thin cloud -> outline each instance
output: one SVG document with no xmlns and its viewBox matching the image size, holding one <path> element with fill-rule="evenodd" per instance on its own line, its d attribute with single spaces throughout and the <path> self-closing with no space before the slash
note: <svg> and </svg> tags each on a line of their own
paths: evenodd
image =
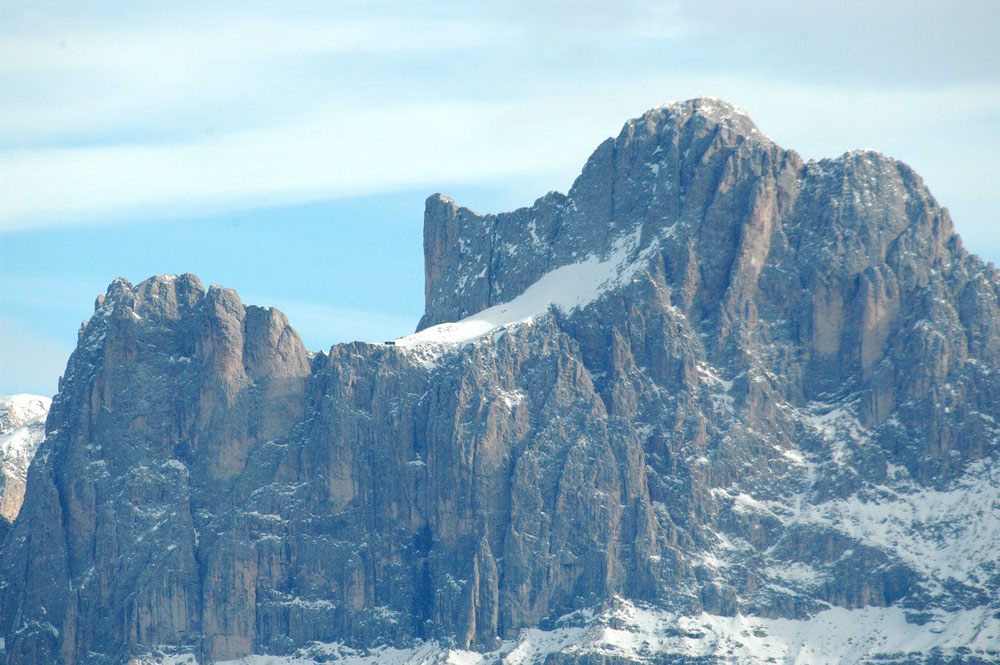
<svg viewBox="0 0 1000 665">
<path fill-rule="evenodd" d="M 286 126 L 250 130 L 166 145 L 130 145 L 0 152 L 0 180 L 3 184 L 3 204 L 0 208 L 0 229 L 30 228 L 43 224 L 75 223 L 137 211 L 155 215 L 156 207 L 207 209 L 227 206 L 246 207 L 329 198 L 431 185 L 435 182 L 464 183 L 531 174 L 564 166 L 565 129 L 534 138 L 533 149 L 546 153 L 546 160 L 531 159 L 523 129 L 514 131 L 520 140 L 494 130 L 513 119 L 542 114 L 545 110 L 524 105 L 456 103 L 369 109 L 339 109 Z"/>
<path fill-rule="evenodd" d="M 696 44 L 706 57 L 713 49 L 724 57 L 738 56 L 744 65 L 774 78 L 805 83 L 844 84 L 854 88 L 860 83 L 887 88 L 933 88 L 958 84 L 1000 81 L 1000 49 L 996 49 L 996 36 L 1000 23 L 1000 10 L 995 0 L 923 0 L 919 3 L 906 0 L 847 0 L 803 3 L 799 0 L 764 0 L 752 3 L 727 0 L 701 0 L 679 4 L 678 19 L 692 26 L 701 35 Z"/>
<path fill-rule="evenodd" d="M 0 60 L 0 82 L 15 92 L 0 100 L 0 230 L 145 219 L 286 204 L 410 188 L 432 189 L 516 179 L 539 190 L 566 189 L 593 147 L 630 117 L 665 101 L 706 94 L 725 97 L 748 109 L 766 133 L 813 158 L 867 144 L 903 158 L 922 160 L 922 137 L 938 132 L 978 161 L 983 143 L 955 133 L 965 122 L 987 133 L 996 132 L 1000 89 L 991 82 L 906 86 L 805 77 L 782 41 L 768 39 L 762 54 L 716 37 L 733 29 L 740 11 L 708 12 L 690 3 L 657 3 L 634 0 L 614 8 L 599 2 L 529 6 L 524 3 L 442 4 L 432 10 L 404 11 L 377 3 L 346 3 L 335 12 L 319 4 L 280 9 L 171 7 L 170 12 L 121 6 L 94 22 L 68 4 L 57 11 L 34 9 L 37 31 L 6 35 Z M 749 32 L 779 30 L 766 22 L 788 9 L 792 26 L 814 25 L 824 11 L 765 2 Z M 988 182 L 997 162 L 987 157 L 976 175 L 960 157 L 956 169 L 973 182 Z M 830 52 L 826 65 L 835 70 L 846 56 Z M 884 19 L 907 9 L 896 5 L 876 15 Z M 789 62 L 777 78 L 772 64 Z"/>
<path fill-rule="evenodd" d="M 132 144 L 109 146 L 0 152 L 1 230 L 149 216 L 185 210 L 192 212 L 290 203 L 404 189 L 525 178 L 537 180 L 542 191 L 567 188 L 593 147 L 620 128 L 621 121 L 661 102 L 648 91 L 662 90 L 676 98 L 697 95 L 706 88 L 747 107 L 764 132 L 814 158 L 833 156 L 855 147 L 875 147 L 907 161 L 923 153 L 905 147 L 924 134 L 949 131 L 949 126 L 1000 109 L 1000 91 L 989 87 L 963 87 L 941 92 L 860 89 L 844 95 L 844 88 L 799 86 L 748 79 L 670 77 L 642 77 L 616 86 L 616 95 L 610 95 L 605 81 L 592 82 L 590 88 L 517 102 L 463 101 L 359 108 L 346 105 L 291 116 L 285 125 L 256 128 L 159 145 Z M 970 174 L 968 165 L 948 165 L 977 180 L 985 170 L 998 170 L 995 161 L 986 160 Z"/>
<path fill-rule="evenodd" d="M 464 19 L 434 20 L 411 17 L 400 19 L 388 16 L 344 19 L 333 21 L 290 21 L 270 16 L 238 16 L 234 19 L 197 25 L 175 24 L 153 30 L 124 26 L 117 29 L 72 33 L 57 30 L 29 37 L 7 37 L 4 49 L 6 58 L 0 63 L 0 75 L 15 72 L 42 73 L 53 70 L 81 71 L 94 68 L 144 72 L 182 72 L 216 63 L 270 62 L 283 59 L 349 53 L 399 53 L 452 51 L 475 46 L 487 28 L 480 22 Z M 448 39 L 438 39 L 447 32 Z"/>
<path fill-rule="evenodd" d="M 313 104 L 355 95 L 366 87 L 357 61 L 381 59 L 402 68 L 418 54 L 439 54 L 474 49 L 497 37 L 484 22 L 456 17 L 437 19 L 417 17 L 372 16 L 308 20 L 239 13 L 210 21 L 192 12 L 165 17 L 164 23 L 121 22 L 110 27 L 62 28 L 58 25 L 37 33 L 5 36 L 0 61 L 0 81 L 17 95 L 6 95 L 0 105 L 0 141 L 10 146 L 66 141 L 68 132 L 83 137 L 94 131 L 113 133 L 117 126 L 119 139 L 147 139 L 128 135 L 135 127 L 155 136 L 163 126 L 183 126 L 198 134 L 206 127 L 204 116 L 228 126 L 240 126 L 249 116 L 256 125 L 284 109 L 289 93 Z M 354 86 L 348 91 L 341 86 L 352 79 Z"/>
</svg>

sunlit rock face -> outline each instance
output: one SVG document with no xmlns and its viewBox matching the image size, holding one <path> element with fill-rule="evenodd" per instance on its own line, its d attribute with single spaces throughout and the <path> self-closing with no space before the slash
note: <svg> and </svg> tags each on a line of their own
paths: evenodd
<svg viewBox="0 0 1000 665">
<path fill-rule="evenodd" d="M 218 662 L 266 652 L 293 662 L 417 662 L 432 657 L 525 663 L 953 662 L 1000 662 L 1000 550 L 1000 306 L 1000 275 L 963 250 L 949 218 L 909 167 L 874 152 L 855 152 L 813 163 L 772 143 L 738 108 L 701 98 L 649 111 L 597 148 L 567 195 L 549 193 L 528 209 L 482 216 L 436 194 L 428 199 L 425 218 L 426 311 L 416 333 L 390 344 L 352 343 L 311 355 L 278 311 L 243 305 L 235 293 L 186 275 L 112 284 L 81 336 L 49 416 L 47 436 L 30 470 L 24 508 L 4 540 L 0 569 L 0 619 L 7 663 Z"/>
</svg>

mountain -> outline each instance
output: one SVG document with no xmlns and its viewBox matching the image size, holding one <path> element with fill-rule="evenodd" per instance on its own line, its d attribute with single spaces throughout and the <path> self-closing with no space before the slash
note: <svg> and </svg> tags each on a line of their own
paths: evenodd
<svg viewBox="0 0 1000 665">
<path fill-rule="evenodd" d="M 13 522 L 19 511 L 24 497 L 26 477 L 29 465 L 44 436 L 45 421 L 51 400 L 45 397 L 23 394 L 0 398 L 0 539 L 7 526 L 4 522 Z"/>
<path fill-rule="evenodd" d="M 877 152 L 861 151 L 814 163 L 774 144 L 735 106 L 699 98 L 649 111 L 597 148 L 568 194 L 549 193 L 529 207 L 500 215 L 480 215 L 436 194 L 425 213 L 426 309 L 416 333 L 389 344 L 350 343 L 310 354 L 280 311 L 243 305 L 235 292 L 183 275 L 112 283 L 81 335 L 50 412 L 45 440 L 29 471 L 27 496 L 0 556 L 0 623 L 6 664 L 205 663 L 245 658 L 241 663 L 470 663 L 614 665 L 634 663 L 1000 663 L 1000 273 L 964 250 L 948 216 L 912 169 Z"/>
</svg>

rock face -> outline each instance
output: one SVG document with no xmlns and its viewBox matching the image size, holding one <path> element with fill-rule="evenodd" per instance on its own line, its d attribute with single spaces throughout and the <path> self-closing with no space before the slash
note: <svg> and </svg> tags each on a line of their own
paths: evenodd
<svg viewBox="0 0 1000 665">
<path fill-rule="evenodd" d="M 428 199 L 425 222 L 426 312 L 416 333 L 392 345 L 353 343 L 310 355 L 280 312 L 242 305 L 235 293 L 185 276 L 113 283 L 82 333 L 51 411 L 43 449 L 31 467 L 24 509 L 4 541 L 0 566 L 0 618 L 7 664 L 163 662 L 169 652 L 214 662 L 260 653 L 330 660 L 383 644 L 401 661 L 427 658 L 423 645 L 477 650 L 505 663 L 574 663 L 953 662 L 1000 662 L 1000 470 L 1000 273 L 964 251 L 949 218 L 909 167 L 870 151 L 809 163 L 769 141 L 739 110 L 716 100 L 695 100 L 650 111 L 598 147 L 567 196 L 553 193 L 514 213 L 481 216 L 439 195 Z"/>
<path fill-rule="evenodd" d="M 0 517 L 0 521 L 13 522 L 20 510 L 24 495 L 26 477 L 29 465 L 44 436 L 45 421 L 51 400 L 49 398 L 33 395 L 21 394 L 0 398 Z M 7 529 L 4 524 L 0 529 Z"/>
</svg>

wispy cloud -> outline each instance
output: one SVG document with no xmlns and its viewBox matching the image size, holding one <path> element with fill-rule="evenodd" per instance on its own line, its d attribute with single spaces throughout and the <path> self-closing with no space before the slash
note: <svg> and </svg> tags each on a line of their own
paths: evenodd
<svg viewBox="0 0 1000 665">
<path fill-rule="evenodd" d="M 553 168 L 552 161 L 526 161 L 496 129 L 525 116 L 518 99 L 499 103 L 449 92 L 450 82 L 427 74 L 425 57 L 463 63 L 462 54 L 502 41 L 512 29 L 476 17 L 355 11 L 346 15 L 301 17 L 250 10 L 220 15 L 190 9 L 163 17 L 131 16 L 96 25 L 69 26 L 62 20 L 40 31 L 5 37 L 0 58 L 0 85 L 13 92 L 0 100 L 0 230 L 94 221 L 101 218 L 141 217 L 312 200 L 447 181 L 468 182 Z"/>
<path fill-rule="evenodd" d="M 140 210 L 147 217 L 157 215 L 157 208 L 198 210 L 232 206 L 238 208 L 363 194 L 378 190 L 393 190 L 444 182 L 461 183 L 535 174 L 566 168 L 567 130 L 556 126 L 552 132 L 535 137 L 529 145 L 546 157 L 532 161 L 523 130 L 502 134 L 495 129 L 527 116 L 539 117 L 541 109 L 516 104 L 432 103 L 411 105 L 404 108 L 336 109 L 321 117 L 298 118 L 295 124 L 246 130 L 159 145 L 132 144 L 7 151 L 0 154 L 0 182 L 4 182 L 0 227 L 8 230 L 47 223 L 91 221 L 103 215 L 119 216 Z"/>
<path fill-rule="evenodd" d="M 845 0 L 803 3 L 799 0 L 766 0 L 751 3 L 728 0 L 701 0 L 681 3 L 680 18 L 700 34 L 700 46 L 716 45 L 723 57 L 737 56 L 747 65 L 773 79 L 843 85 L 851 89 L 864 85 L 886 88 L 915 88 L 928 89 L 958 85 L 1000 81 L 1000 50 L 995 47 L 1000 18 L 996 0 L 964 0 L 958 3 L 947 0 Z"/>
<path fill-rule="evenodd" d="M 247 9 L 220 16 L 190 8 L 154 18 L 127 12 L 119 19 L 96 25 L 68 26 L 58 21 L 39 30 L 3 37 L 0 80 L 18 95 L 6 96 L 0 107 L 4 141 L 30 145 L 65 140 L 68 129 L 78 137 L 118 128 L 117 140 L 142 142 L 159 135 L 163 127 L 199 134 L 210 124 L 218 124 L 220 130 L 233 126 L 270 124 L 299 104 L 311 105 L 365 94 L 364 67 L 357 61 L 379 59 L 403 71 L 415 56 L 451 53 L 472 48 L 476 42 L 492 38 L 484 23 L 458 17 L 439 19 L 385 15 L 296 18 L 282 13 L 262 14 Z M 353 79 L 357 87 L 346 91 L 340 85 Z M 148 135 L 127 135 L 139 127 Z"/>
<path fill-rule="evenodd" d="M 919 148 L 934 136 L 915 143 L 911 138 L 1000 109 L 1000 89 L 968 86 L 954 89 L 947 95 L 929 91 L 860 90 L 846 97 L 841 88 L 810 87 L 727 77 L 693 79 L 675 75 L 642 77 L 618 85 L 614 98 L 607 95 L 600 81 L 576 91 L 512 102 L 478 101 L 430 102 L 360 108 L 346 104 L 303 110 L 278 124 L 156 144 L 138 142 L 106 146 L 54 147 L 0 152 L 0 175 L 3 203 L 0 213 L 0 230 L 132 216 L 143 217 L 297 202 L 417 187 L 435 187 L 519 177 L 535 179 L 546 188 L 566 188 L 593 146 L 617 130 L 623 119 L 652 105 L 656 89 L 678 97 L 694 95 L 706 87 L 748 104 L 764 132 L 812 157 L 832 156 L 856 146 L 877 147 L 905 159 L 921 155 Z M 954 180 L 956 186 L 999 165 L 988 159 L 948 164 L 944 172 L 962 175 Z M 973 136 L 969 150 L 986 145 Z M 909 108 L 921 108 L 919 116 L 904 112 Z M 933 168 L 933 155 L 923 160 Z"/>
<path fill-rule="evenodd" d="M 481 21 L 459 18 L 446 20 L 385 15 L 327 20 L 288 19 L 251 13 L 205 19 L 191 13 L 154 31 L 127 24 L 79 32 L 68 29 L 52 28 L 28 37 L 7 37 L 5 49 L 9 56 L 0 65 L 0 74 L 24 71 L 81 70 L 97 68 L 126 72 L 166 74 L 164 81 L 185 79 L 191 70 L 237 63 L 267 63 L 297 57 L 354 53 L 403 53 L 458 50 L 473 47 L 485 34 L 486 25 Z M 448 40 L 436 39 L 446 32 Z"/>
<path fill-rule="evenodd" d="M 173 4 L 168 8 L 98 5 L 80 9 L 68 4 L 5 7 L 7 28 L 0 28 L 0 231 L 245 208 L 417 187 L 432 189 L 517 178 L 535 183 L 540 191 L 567 187 L 590 150 L 627 118 L 664 101 L 705 94 L 727 97 L 748 109 L 764 130 L 785 144 L 817 157 L 865 144 L 902 156 L 919 155 L 930 131 L 940 131 L 963 155 L 980 157 L 983 141 L 960 135 L 963 122 L 995 133 L 1000 122 L 999 56 L 994 48 L 974 68 L 952 63 L 951 51 L 931 38 L 936 27 L 962 39 L 962 53 L 984 48 L 991 6 L 974 1 L 953 12 L 949 3 L 931 3 L 923 9 L 939 21 L 922 20 L 904 2 L 857 9 L 858 30 L 883 32 L 880 46 L 862 39 L 847 48 L 832 48 L 844 31 L 824 29 L 824 21 L 842 27 L 851 20 L 821 7 L 803 11 L 782 0 L 745 10 L 736 5 L 650 2 L 518 2 L 444 3 L 418 9 L 378 2 L 302 3 L 286 7 Z M 920 57 L 872 59 L 887 43 Z M 994 175 L 996 160 L 988 160 L 971 181 L 982 183 Z M 960 85 L 936 75 L 951 64 L 964 73 Z M 952 177 L 956 187 L 968 182 L 971 159 L 959 160 L 962 178 Z M 871 60 L 869 74 L 844 75 Z M 791 28 L 778 29 L 781 15 Z"/>
</svg>

